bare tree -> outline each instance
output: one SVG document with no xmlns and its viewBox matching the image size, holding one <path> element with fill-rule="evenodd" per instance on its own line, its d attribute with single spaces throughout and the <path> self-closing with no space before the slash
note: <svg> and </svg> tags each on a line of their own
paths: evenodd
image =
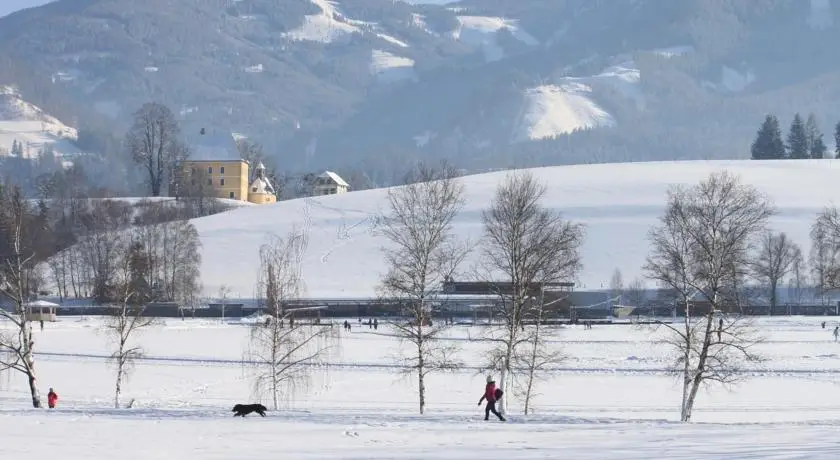
<svg viewBox="0 0 840 460">
<path fill-rule="evenodd" d="M 492 367 L 501 371 L 500 388 L 505 390 L 514 370 L 515 356 L 520 346 L 528 341 L 527 336 L 523 334 L 525 321 L 535 315 L 534 302 L 536 286 L 546 283 L 574 279 L 581 266 L 579 249 L 584 237 L 584 226 L 564 220 L 558 213 L 543 207 L 540 203 L 546 190 L 531 173 L 520 171 L 510 174 L 497 189 L 490 208 L 482 213 L 484 229 L 483 260 L 489 272 L 504 276 L 510 285 L 499 290 L 500 302 L 495 314 L 504 321 L 503 330 L 495 339 L 497 346 L 491 354 Z M 499 408 L 505 414 L 507 398 L 503 398 Z"/>
<path fill-rule="evenodd" d="M 624 286 L 622 273 L 620 269 L 616 268 L 613 273 L 610 280 L 610 290 L 611 292 L 610 297 L 616 297 L 620 298 L 624 293 Z"/>
<path fill-rule="evenodd" d="M 218 292 L 218 300 L 221 306 L 221 318 L 223 322 L 225 318 L 225 310 L 227 303 L 227 301 L 231 291 L 227 285 L 220 285 Z"/>
<path fill-rule="evenodd" d="M 111 213 L 108 205 L 96 205 L 91 215 L 92 221 L 88 224 L 84 233 L 80 239 L 81 253 L 84 257 L 84 262 L 92 276 L 92 291 L 94 298 L 97 302 L 105 303 L 117 299 L 115 285 L 121 256 L 127 251 L 124 229 L 127 222 L 118 215 Z"/>
<path fill-rule="evenodd" d="M 160 224 L 159 255 L 161 275 L 161 286 L 166 300 L 178 302 L 183 305 L 194 303 L 200 289 L 201 244 L 197 230 L 191 222 L 186 220 L 177 220 Z"/>
<path fill-rule="evenodd" d="M 630 283 L 625 291 L 627 305 L 635 307 L 645 307 L 646 297 L 647 299 L 646 292 L 643 280 L 636 278 Z"/>
<path fill-rule="evenodd" d="M 210 184 L 211 179 L 205 168 L 193 168 L 188 171 L 179 171 L 177 179 L 178 183 L 177 188 L 179 195 L 179 201 L 183 202 L 183 206 L 186 211 L 183 216 L 185 218 L 193 218 L 202 217 L 216 213 L 217 209 L 221 208 L 220 203 L 216 196 L 216 192 Z"/>
<path fill-rule="evenodd" d="M 514 360 L 516 368 L 521 368 L 525 370 L 524 381 L 520 387 L 522 388 L 521 395 L 524 401 L 524 414 L 527 415 L 532 411 L 534 399 L 538 396 L 536 389 L 537 382 L 544 379 L 544 375 L 549 368 L 561 362 L 564 357 L 560 350 L 552 349 L 548 342 L 549 330 L 543 327 L 547 305 L 544 301 L 544 292 L 542 292 L 535 309 L 534 322 L 533 326 L 525 329 L 527 336 L 525 343 L 527 344 L 524 350 L 516 350 Z M 552 302 L 556 302 L 563 299 L 557 299 Z"/>
<path fill-rule="evenodd" d="M 144 292 L 148 283 L 144 278 L 149 257 L 143 251 L 143 246 L 139 244 L 130 244 L 131 250 L 120 259 L 120 300 L 112 306 L 111 315 L 107 319 L 104 327 L 109 335 L 116 344 L 116 348 L 109 358 L 116 364 L 117 370 L 115 385 L 114 404 L 115 409 L 120 409 L 120 397 L 122 393 L 122 385 L 128 377 L 136 360 L 145 356 L 142 347 L 132 343 L 133 337 L 142 330 L 157 324 L 155 318 L 144 316 L 145 305 Z"/>
<path fill-rule="evenodd" d="M 273 236 L 260 249 L 260 267 L 258 287 L 265 311 L 270 315 L 265 323 L 257 323 L 251 328 L 250 347 L 245 356 L 254 367 L 254 389 L 258 395 L 270 395 L 275 411 L 279 408 L 280 398 L 284 391 L 288 394 L 296 390 L 298 386 L 309 384 L 315 368 L 327 366 L 331 351 L 336 348 L 338 337 L 337 329 L 316 324 L 306 324 L 300 321 L 292 321 L 291 312 L 287 311 L 287 303 L 299 297 L 304 287 L 300 266 L 300 261 L 307 245 L 307 236 L 294 230 L 285 238 Z"/>
<path fill-rule="evenodd" d="M 426 402 L 426 376 L 431 372 L 455 369 L 459 364 L 453 357 L 456 347 L 440 340 L 440 336 L 446 328 L 446 324 L 439 321 L 432 326 L 429 299 L 454 272 L 469 252 L 469 246 L 456 240 L 452 230 L 452 223 L 463 204 L 463 185 L 456 178 L 454 169 L 445 163 L 436 169 L 422 164 L 416 167 L 409 185 L 389 190 L 390 213 L 382 218 L 381 232 L 392 243 L 383 250 L 389 268 L 380 288 L 389 296 L 402 299 L 408 310 L 408 321 L 396 321 L 392 323 L 398 337 L 410 345 L 411 351 L 399 358 L 403 374 L 417 374 L 419 409 L 423 415 Z"/>
<path fill-rule="evenodd" d="M 811 238 L 812 242 L 810 258 L 815 287 L 816 287 L 824 302 L 826 293 L 840 288 L 840 211 L 835 207 L 827 207 L 817 218 L 811 229 Z"/>
<path fill-rule="evenodd" d="M 6 319 L 12 326 L 12 330 L 0 330 L 0 372 L 7 371 L 19 372 L 27 377 L 33 407 L 41 408 L 40 394 L 37 385 L 36 363 L 34 353 L 35 344 L 31 322 L 25 308 L 32 295 L 32 281 L 39 258 L 35 245 L 39 232 L 31 209 L 18 187 L 8 190 L 0 183 L 0 304 L 9 302 L 9 310 L 0 307 L 0 319 Z"/>
<path fill-rule="evenodd" d="M 767 220 L 773 211 L 768 199 L 727 172 L 713 174 L 692 189 L 676 188 L 669 191 L 666 210 L 659 225 L 650 231 L 652 249 L 644 269 L 648 276 L 678 292 L 686 309 L 682 326 L 661 323 L 670 333 L 665 343 L 675 350 L 674 373 L 682 376 L 683 386 L 680 421 L 690 421 L 697 393 L 701 385 L 711 383 L 729 384 L 738 381 L 741 363 L 758 359 L 752 348 L 760 341 L 744 317 L 727 315 L 733 298 L 726 293 L 732 279 L 748 269 L 753 240 L 764 230 Z M 706 311 L 694 318 L 703 305 Z M 702 300 L 694 301 L 698 295 Z"/>
<path fill-rule="evenodd" d="M 804 297 L 807 286 L 807 280 L 806 276 L 807 266 L 801 251 L 798 247 L 794 255 L 794 259 L 791 267 L 789 280 L 788 281 L 788 288 L 796 305 L 801 305 Z"/>
<path fill-rule="evenodd" d="M 770 306 L 769 314 L 773 316 L 778 300 L 778 286 L 792 269 L 797 256 L 801 251 L 797 245 L 789 239 L 785 233 L 766 232 L 761 238 L 759 249 L 755 260 L 752 264 L 753 276 L 767 287 Z"/>
<path fill-rule="evenodd" d="M 180 140 L 180 129 L 174 115 L 168 107 L 159 103 L 147 103 L 134 113 L 134 122 L 126 136 L 125 143 L 132 160 L 144 168 L 152 196 L 161 196 L 162 187 L 175 177 L 175 169 L 188 155 L 188 150 Z"/>
</svg>

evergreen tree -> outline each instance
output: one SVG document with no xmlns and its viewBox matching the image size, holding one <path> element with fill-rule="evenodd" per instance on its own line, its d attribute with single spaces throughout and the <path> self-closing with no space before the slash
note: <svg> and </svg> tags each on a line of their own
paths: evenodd
<svg viewBox="0 0 840 460">
<path fill-rule="evenodd" d="M 824 158 L 827 148 L 823 139 L 823 135 L 820 131 L 815 115 L 812 112 L 808 117 L 805 127 L 808 141 L 809 157 L 813 159 L 820 159 Z"/>
<path fill-rule="evenodd" d="M 150 269 L 151 261 L 149 256 L 141 242 L 133 242 L 129 249 L 129 270 L 128 291 L 133 294 L 129 302 L 132 305 L 144 305 L 152 300 L 152 290 L 146 275 Z"/>
<path fill-rule="evenodd" d="M 809 158 L 809 147 L 808 138 L 802 117 L 797 113 L 794 118 L 787 138 L 788 158 L 793 159 L 805 159 Z"/>
<path fill-rule="evenodd" d="M 13 143 L 11 153 L 13 155 L 20 157 L 23 155 L 23 150 L 22 143 L 16 140 L 13 140 Z"/>
<path fill-rule="evenodd" d="M 779 123 L 777 118 L 773 115 L 767 115 L 763 123 L 751 148 L 752 159 L 756 160 L 781 159 L 785 157 L 785 146 L 783 142 Z"/>
<path fill-rule="evenodd" d="M 840 158 L 840 122 L 837 123 L 835 130 L 835 156 L 836 158 Z"/>
</svg>

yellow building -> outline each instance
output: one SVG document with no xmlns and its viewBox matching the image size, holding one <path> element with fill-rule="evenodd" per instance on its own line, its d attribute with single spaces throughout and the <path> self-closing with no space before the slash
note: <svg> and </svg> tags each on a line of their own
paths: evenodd
<svg viewBox="0 0 840 460">
<path fill-rule="evenodd" d="M 235 140 L 231 134 L 216 135 L 208 134 L 203 128 L 199 135 L 190 142 L 190 155 L 183 163 L 183 170 L 191 179 L 193 186 L 200 185 L 211 190 L 209 195 L 219 198 L 246 201 L 258 204 L 272 203 L 276 201 L 276 195 L 273 188 L 265 177 L 264 167 L 261 163 L 257 169 L 257 176 L 250 188 L 257 188 L 252 193 L 249 189 L 249 164 L 240 156 Z M 196 184 L 199 179 L 205 183 Z"/>
</svg>

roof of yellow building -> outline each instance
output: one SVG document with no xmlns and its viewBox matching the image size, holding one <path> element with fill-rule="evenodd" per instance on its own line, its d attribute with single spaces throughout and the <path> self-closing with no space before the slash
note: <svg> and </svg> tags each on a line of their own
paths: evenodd
<svg viewBox="0 0 840 460">
<path fill-rule="evenodd" d="M 234 138 L 232 133 L 207 133 L 203 128 L 200 133 L 189 139 L 190 154 L 185 161 L 207 161 L 220 162 L 243 161 L 239 152 Z"/>
</svg>

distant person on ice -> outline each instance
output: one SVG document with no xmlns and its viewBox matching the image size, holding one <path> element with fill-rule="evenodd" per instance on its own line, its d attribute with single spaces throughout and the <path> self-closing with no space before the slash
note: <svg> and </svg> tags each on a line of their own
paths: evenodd
<svg viewBox="0 0 840 460">
<path fill-rule="evenodd" d="M 48 398 L 48 407 L 51 409 L 55 408 L 58 398 L 59 400 L 58 395 L 54 392 L 53 388 L 50 388 L 47 396 Z"/>
<path fill-rule="evenodd" d="M 484 394 L 478 402 L 479 407 L 486 398 L 485 417 L 484 421 L 489 420 L 489 415 L 491 412 L 498 417 L 500 421 L 505 421 L 505 419 L 496 409 L 495 405 L 497 400 L 501 395 L 501 389 L 497 390 L 492 376 L 488 375 Z"/>
<path fill-rule="evenodd" d="M 838 336 L 840 336 L 840 326 L 836 326 L 833 332 L 833 333 L 835 341 L 836 343 L 838 340 Z"/>
</svg>

